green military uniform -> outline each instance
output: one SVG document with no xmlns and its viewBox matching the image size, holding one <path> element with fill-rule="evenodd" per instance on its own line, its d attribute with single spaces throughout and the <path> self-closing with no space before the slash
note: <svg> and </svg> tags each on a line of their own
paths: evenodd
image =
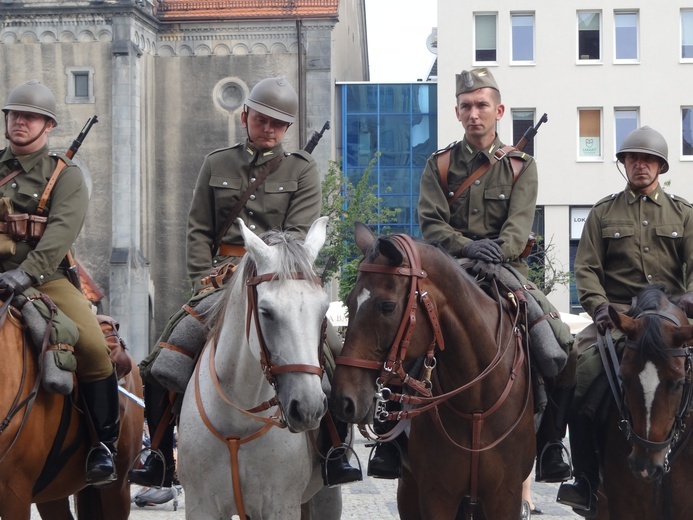
<svg viewBox="0 0 693 520">
<path fill-rule="evenodd" d="M 80 334 L 75 350 L 80 380 L 87 382 L 99 380 L 109 376 L 113 371 L 103 334 L 88 301 L 68 280 L 60 265 L 77 237 L 85 220 L 89 199 L 88 189 L 81 170 L 66 157 L 50 154 L 46 146 L 29 155 L 16 157 L 9 147 L 0 151 L 0 180 L 18 169 L 23 171 L 11 180 L 0 187 L 0 197 L 6 197 L 12 201 L 13 213 L 36 214 L 40 198 L 57 164 L 59 156 L 66 164 L 52 190 L 48 203 L 48 221 L 44 234 L 35 246 L 25 241 L 17 242 L 14 254 L 6 253 L 0 257 L 0 271 L 5 272 L 19 267 L 32 276 L 38 289 L 49 296 L 63 312 L 75 322 Z"/>
<path fill-rule="evenodd" d="M 187 260 L 188 272 L 196 293 L 201 287 L 201 280 L 210 273 L 212 267 L 226 259 L 219 256 L 212 258 L 212 245 L 216 237 L 228 223 L 228 218 L 233 208 L 266 163 L 283 154 L 284 158 L 252 195 L 239 215 L 253 232 L 259 234 L 274 229 L 290 230 L 304 237 L 310 226 L 320 215 L 322 202 L 320 175 L 316 164 L 311 155 L 303 151 L 285 153 L 281 144 L 269 150 L 260 151 L 247 142 L 213 152 L 206 157 L 199 174 L 189 214 L 187 240 Z M 222 240 L 222 244 L 244 245 L 240 229 L 234 222 Z"/>
<path fill-rule="evenodd" d="M 648 284 L 662 284 L 669 297 L 678 297 L 687 291 L 693 291 L 693 276 L 684 284 L 683 264 L 693 265 L 693 208 L 685 199 L 667 193 L 659 186 L 647 196 L 640 195 L 628 189 L 604 198 L 595 204 L 585 223 L 575 260 L 576 282 L 581 305 L 594 318 L 598 306 L 608 301 L 622 311 L 629 307 L 633 298 Z M 596 343 L 597 333 L 594 324 L 577 334 L 576 343 L 580 357 L 578 368 L 578 384 L 574 405 L 579 408 L 593 381 L 603 370 L 597 350 L 589 348 Z"/>
<path fill-rule="evenodd" d="M 512 165 L 507 157 L 497 162 L 468 188 L 450 208 L 447 195 L 440 183 L 437 155 L 450 149 L 450 163 L 448 178 L 450 192 L 454 192 L 476 169 L 492 158 L 495 151 L 504 146 L 497 135 L 494 143 L 487 150 L 475 150 L 465 139 L 435 153 L 429 158 L 421 179 L 418 214 L 423 237 L 429 240 L 440 242 L 445 249 L 454 256 L 460 256 L 461 249 L 471 241 L 485 238 L 505 240 L 501 246 L 504 256 L 514 267 L 527 275 L 528 270 L 525 262 L 519 258 L 526 245 L 533 224 L 538 184 L 536 163 L 532 157 L 519 151 L 510 154 L 526 162 L 515 183 Z"/>
</svg>

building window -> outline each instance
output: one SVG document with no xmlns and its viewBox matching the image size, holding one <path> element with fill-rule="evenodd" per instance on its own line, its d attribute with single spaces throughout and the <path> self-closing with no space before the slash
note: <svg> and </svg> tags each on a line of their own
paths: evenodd
<svg viewBox="0 0 693 520">
<path fill-rule="evenodd" d="M 511 15 L 512 36 L 511 41 L 512 46 L 511 51 L 511 60 L 516 63 L 529 62 L 534 62 L 534 13 L 518 13 Z"/>
<path fill-rule="evenodd" d="M 693 10 L 681 10 L 681 58 L 685 60 L 693 60 Z"/>
<path fill-rule="evenodd" d="M 693 107 L 684 107 L 682 110 L 682 156 L 689 159 L 693 159 Z"/>
<path fill-rule="evenodd" d="M 589 108 L 578 109 L 579 113 L 579 151 L 578 156 L 582 159 L 598 159 L 602 157 L 601 144 L 601 109 Z"/>
<path fill-rule="evenodd" d="M 638 124 L 639 112 L 637 108 L 616 108 L 614 113 L 615 125 L 615 137 L 616 153 L 618 152 L 624 139 L 629 133 L 638 128 Z"/>
<path fill-rule="evenodd" d="M 66 67 L 67 91 L 66 103 L 76 104 L 83 103 L 94 103 L 93 83 L 94 71 L 92 67 Z"/>
<path fill-rule="evenodd" d="M 534 121 L 535 111 L 532 109 L 511 109 L 512 115 L 513 143 L 517 143 L 528 129 L 534 126 Z M 534 140 L 532 139 L 527 142 L 522 151 L 533 156 L 535 155 L 534 148 Z"/>
<path fill-rule="evenodd" d="M 601 39 L 600 35 L 601 27 L 601 16 L 599 12 L 578 12 L 578 61 L 590 61 L 601 60 Z"/>
<path fill-rule="evenodd" d="M 615 12 L 615 55 L 616 61 L 624 61 L 633 62 L 639 60 L 638 49 L 638 14 L 634 12 Z"/>
<path fill-rule="evenodd" d="M 475 14 L 475 62 L 497 62 L 497 18 L 496 14 Z"/>
</svg>

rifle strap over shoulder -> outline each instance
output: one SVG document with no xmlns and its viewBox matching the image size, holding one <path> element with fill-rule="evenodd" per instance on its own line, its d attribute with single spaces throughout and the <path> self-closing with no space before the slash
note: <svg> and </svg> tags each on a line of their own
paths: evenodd
<svg viewBox="0 0 693 520">
<path fill-rule="evenodd" d="M 490 167 L 510 153 L 518 150 L 513 146 L 507 145 L 495 151 L 490 162 L 485 163 L 478 168 L 456 189 L 454 193 L 450 190 L 447 178 L 450 164 L 450 155 L 451 151 L 447 150 L 441 153 L 436 157 L 439 174 L 439 179 L 442 187 L 448 198 L 448 203 L 451 207 L 454 203 L 474 181 L 481 177 Z M 515 183 L 521 172 L 525 162 L 516 157 L 509 157 L 510 163 L 513 170 L 513 184 Z"/>
<path fill-rule="evenodd" d="M 36 213 L 37 215 L 42 216 L 46 210 L 47 202 L 49 197 L 60 174 L 66 165 L 65 161 L 61 158 L 58 158 L 58 161 L 56 167 L 47 184 L 45 189 L 40 198 Z"/>
<path fill-rule="evenodd" d="M 232 210 L 225 225 L 217 235 L 213 244 L 212 255 L 215 256 L 219 248 L 221 241 L 235 221 L 238 216 L 251 196 L 265 180 L 269 174 L 275 170 L 283 159 L 284 155 L 282 154 L 267 162 L 257 176 L 255 180 L 241 197 Z"/>
</svg>

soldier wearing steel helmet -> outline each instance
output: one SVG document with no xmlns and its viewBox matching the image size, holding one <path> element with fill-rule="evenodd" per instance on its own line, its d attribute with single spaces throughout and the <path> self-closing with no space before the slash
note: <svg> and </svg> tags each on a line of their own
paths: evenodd
<svg viewBox="0 0 693 520">
<path fill-rule="evenodd" d="M 79 336 L 74 351 L 78 366 L 77 377 L 99 440 L 103 443 L 88 457 L 86 477 L 88 483 L 104 483 L 117 479 L 112 455 L 119 433 L 119 409 L 117 380 L 102 331 L 87 299 L 68 280 L 64 260 L 82 228 L 88 206 L 88 189 L 80 168 L 64 155 L 50 153 L 47 144 L 48 135 L 57 125 L 56 102 L 51 90 L 35 79 L 19 85 L 11 91 L 4 106 L 5 138 L 10 142 L 7 148 L 0 150 L 0 197 L 3 209 L 0 226 L 0 298 L 4 300 L 33 286 L 46 295 L 77 325 Z M 20 229 L 11 225 L 11 215 L 17 217 L 26 215 L 30 222 L 35 218 L 41 197 L 58 165 L 62 168 L 48 199 L 46 229 L 20 237 Z"/>
<path fill-rule="evenodd" d="M 599 482 L 598 461 L 592 441 L 595 429 L 599 427 L 599 398 L 590 390 L 597 378 L 604 377 L 602 365 L 595 346 L 598 334 L 614 328 L 608 313 L 609 304 L 622 312 L 628 309 L 633 298 L 648 284 L 661 284 L 670 296 L 676 298 L 689 317 L 693 316 L 693 276 L 684 277 L 684 264 L 693 265 L 693 208 L 686 200 L 664 191 L 659 183 L 659 176 L 669 170 L 667 142 L 659 132 L 648 126 L 642 126 L 626 136 L 617 154 L 619 172 L 621 163 L 625 168 L 627 184 L 624 190 L 601 199 L 593 207 L 585 223 L 575 261 L 576 282 L 581 305 L 593 318 L 594 322 L 577 335 L 574 351 L 578 354 L 578 382 L 569 422 L 571 450 L 576 480 L 571 484 L 563 484 L 559 490 L 558 501 L 570 506 L 584 516 L 595 515 L 596 492 Z"/>
<path fill-rule="evenodd" d="M 205 158 L 199 173 L 189 213 L 187 233 L 187 270 L 196 294 L 205 288 L 203 282 L 213 268 L 230 261 L 236 263 L 244 253 L 242 235 L 237 225 L 229 225 L 229 215 L 249 187 L 267 166 L 270 172 L 266 179 L 250 197 L 238 215 L 256 235 L 274 229 L 281 229 L 305 236 L 312 223 L 320 216 L 322 201 L 320 176 L 316 163 L 310 154 L 304 151 L 287 153 L 282 146 L 282 141 L 290 125 L 295 122 L 298 111 L 298 95 L 284 77 L 263 79 L 253 88 L 245 101 L 241 122 L 247 133 L 246 142 L 214 151 Z M 167 461 L 165 467 L 157 455 L 151 454 L 142 468 L 130 471 L 130 480 L 141 485 L 171 485 L 173 473 L 173 427 L 169 426 L 159 447 Z M 167 400 L 165 390 L 151 374 L 150 368 L 158 354 L 160 344 L 169 338 L 161 337 L 154 352 L 140 364 L 145 381 L 145 396 L 148 425 L 152 436 L 159 423 Z M 343 456 L 330 461 L 333 482 L 342 483 L 360 479 L 361 471 L 350 466 Z"/>
</svg>

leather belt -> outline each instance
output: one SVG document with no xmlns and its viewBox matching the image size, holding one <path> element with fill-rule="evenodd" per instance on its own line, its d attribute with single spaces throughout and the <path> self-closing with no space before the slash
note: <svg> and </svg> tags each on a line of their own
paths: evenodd
<svg viewBox="0 0 693 520">
<path fill-rule="evenodd" d="M 9 229 L 8 223 L 4 221 L 0 221 L 0 233 L 3 234 L 8 234 L 8 227 Z"/>
<path fill-rule="evenodd" d="M 243 246 L 231 244 L 221 244 L 219 248 L 218 255 L 223 256 L 241 257 L 246 254 L 246 250 Z"/>
</svg>

